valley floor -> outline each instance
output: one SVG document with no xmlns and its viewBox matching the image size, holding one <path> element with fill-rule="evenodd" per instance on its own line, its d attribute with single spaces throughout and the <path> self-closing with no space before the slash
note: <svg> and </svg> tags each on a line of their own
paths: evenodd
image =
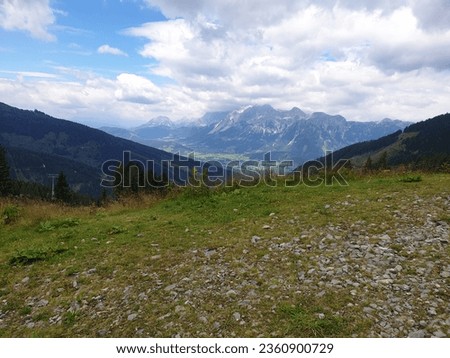
<svg viewBox="0 0 450 358">
<path fill-rule="evenodd" d="M 450 337 L 450 257 L 449 236 L 450 214 L 450 174 L 422 174 L 419 182 L 406 182 L 396 175 L 366 177 L 349 180 L 348 186 L 294 187 L 273 187 L 235 188 L 213 193 L 197 193 L 189 191 L 163 199 L 143 198 L 135 201 L 111 204 L 108 208 L 66 208 L 51 204 L 0 202 L 1 213 L 15 204 L 19 209 L 17 220 L 0 226 L 0 337 L 408 337 Z"/>
</svg>

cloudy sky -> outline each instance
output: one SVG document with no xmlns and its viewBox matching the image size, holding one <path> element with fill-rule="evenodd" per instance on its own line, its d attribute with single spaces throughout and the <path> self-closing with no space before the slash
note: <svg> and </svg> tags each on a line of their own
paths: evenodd
<svg viewBox="0 0 450 358">
<path fill-rule="evenodd" d="M 296 106 L 306 111 L 322 111 L 332 114 L 340 114 L 351 120 L 379 120 L 386 117 L 410 120 L 420 120 L 450 111 L 450 0 L 364 0 L 360 1 L 304 0 L 77 0 L 0 0 L 0 101 L 22 108 L 42 110 L 52 115 L 96 126 L 112 124 L 126 127 L 142 123 L 157 115 L 166 115 L 174 119 L 196 118 L 208 111 L 230 110 L 251 104 L 270 104 L 276 108 L 287 109 Z"/>
</svg>

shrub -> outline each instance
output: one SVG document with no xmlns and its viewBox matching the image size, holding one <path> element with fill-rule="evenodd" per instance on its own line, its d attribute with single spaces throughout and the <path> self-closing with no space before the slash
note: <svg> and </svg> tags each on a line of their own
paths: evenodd
<svg viewBox="0 0 450 358">
<path fill-rule="evenodd" d="M 14 222 L 19 218 L 20 214 L 20 210 L 17 206 L 11 205 L 9 206 L 7 206 L 3 211 L 2 215 L 4 224 L 9 224 Z"/>
<path fill-rule="evenodd" d="M 11 257 L 9 261 L 9 265 L 13 266 L 20 265 L 30 265 L 36 262 L 43 261 L 47 260 L 53 257 L 53 256 L 61 254 L 68 250 L 64 248 L 53 249 L 49 248 L 45 248 L 37 249 L 29 248 L 31 249 L 27 249 L 19 251 L 12 257 Z"/>
<path fill-rule="evenodd" d="M 75 218 L 65 218 L 67 219 L 63 219 L 54 221 L 45 221 L 40 223 L 38 228 L 38 232 L 46 232 L 61 228 L 68 228 L 76 226 L 78 226 L 80 222 L 79 219 Z"/>
<path fill-rule="evenodd" d="M 422 180 L 421 176 L 407 176 L 402 178 L 401 177 L 400 182 L 410 183 L 413 182 L 421 182 Z"/>
</svg>

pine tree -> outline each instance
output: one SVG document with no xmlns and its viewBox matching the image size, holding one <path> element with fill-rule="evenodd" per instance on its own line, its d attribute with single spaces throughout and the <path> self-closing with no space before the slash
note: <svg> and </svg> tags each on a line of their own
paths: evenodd
<svg viewBox="0 0 450 358">
<path fill-rule="evenodd" d="M 131 162 L 126 165 L 123 175 L 124 183 L 124 188 L 130 193 L 137 194 L 141 189 L 145 187 L 145 174 L 142 168 L 137 164 Z"/>
<path fill-rule="evenodd" d="M 6 156 L 6 151 L 1 145 L 0 148 L 0 196 L 4 196 L 8 195 L 12 193 L 12 182 L 10 178 L 9 167 Z"/>
<path fill-rule="evenodd" d="M 57 181 L 55 187 L 55 196 L 57 200 L 60 200 L 64 202 L 70 202 L 72 195 L 70 188 L 67 181 L 66 177 L 62 171 L 61 171 L 57 179 Z"/>
<path fill-rule="evenodd" d="M 117 171 L 115 171 L 114 176 L 114 181 L 113 192 L 116 197 L 120 197 L 124 192 L 124 168 L 123 163 L 120 163 L 119 167 L 117 167 Z"/>
<path fill-rule="evenodd" d="M 364 167 L 364 169 L 368 171 L 372 171 L 373 169 L 373 165 L 371 157 L 369 156 L 366 161 Z"/>
<path fill-rule="evenodd" d="M 385 150 L 381 155 L 377 164 L 377 167 L 380 169 L 388 169 L 387 158 L 387 153 Z"/>
<path fill-rule="evenodd" d="M 108 194 L 106 188 L 103 188 L 101 194 L 101 203 L 106 203 L 108 200 Z"/>
</svg>

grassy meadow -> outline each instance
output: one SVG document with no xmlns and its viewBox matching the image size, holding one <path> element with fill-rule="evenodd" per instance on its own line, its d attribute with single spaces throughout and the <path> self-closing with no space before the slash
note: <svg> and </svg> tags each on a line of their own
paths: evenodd
<svg viewBox="0 0 450 358">
<path fill-rule="evenodd" d="M 348 186 L 286 187 L 281 185 L 213 190 L 176 190 L 163 197 L 128 198 L 99 207 L 70 207 L 54 203 L 9 199 L 0 201 L 3 220 L 0 224 L 0 337 L 332 337 L 377 336 L 377 318 L 363 310 L 372 301 L 384 302 L 385 290 L 368 284 L 369 273 L 350 261 L 341 263 L 362 274 L 359 282 L 329 284 L 326 274 L 307 279 L 311 268 L 318 270 L 317 263 L 330 261 L 330 280 L 340 278 L 334 251 L 355 233 L 374 246 L 386 234 L 393 240 L 382 244 L 402 260 L 402 274 L 414 276 L 422 255 L 428 255 L 439 262 L 448 262 L 449 245 L 432 252 L 406 251 L 394 238 L 409 227 L 421 227 L 428 218 L 450 224 L 450 214 L 445 200 L 450 194 L 450 174 L 396 175 L 387 173 L 348 179 Z M 449 302 L 448 279 L 436 273 L 441 287 L 440 298 Z M 398 336 L 408 335 L 408 322 L 394 333 Z M 426 320 L 426 314 L 417 305 L 417 320 Z M 436 315 L 446 315 L 439 305 Z M 432 210 L 427 210 L 427 202 L 432 203 Z"/>
</svg>

